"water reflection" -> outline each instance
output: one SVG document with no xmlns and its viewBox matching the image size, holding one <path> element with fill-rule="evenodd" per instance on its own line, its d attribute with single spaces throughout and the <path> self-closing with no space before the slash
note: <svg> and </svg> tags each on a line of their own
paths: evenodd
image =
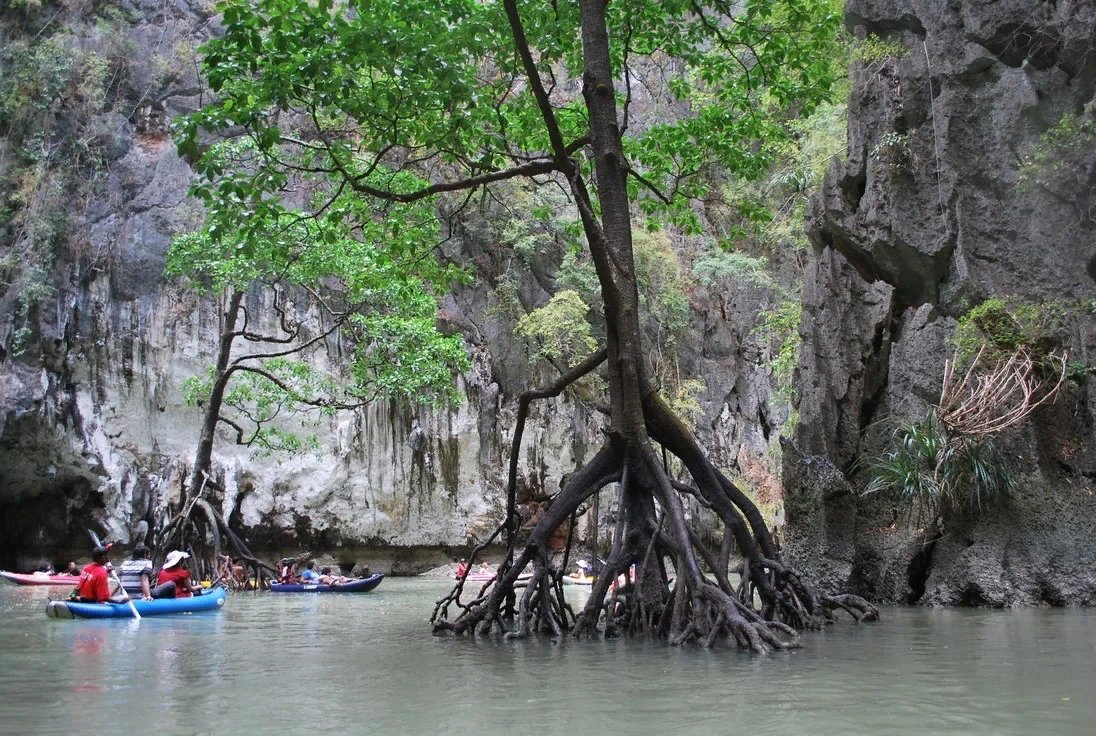
<svg viewBox="0 0 1096 736">
<path fill-rule="evenodd" d="M 430 636 L 427 618 L 446 581 L 392 580 L 362 596 L 233 594 L 222 613 L 126 621 L 56 621 L 45 618 L 43 590 L 0 588 L 0 696 L 5 704 L 0 733 L 70 734 L 74 730 L 113 730 L 137 711 L 144 730 L 157 734 L 228 733 L 510 734 L 528 731 L 533 724 L 552 723 L 558 733 L 726 733 L 734 723 L 757 734 L 866 732 L 901 733 L 1088 733 L 1096 712 L 1096 612 L 1075 610 L 993 611 L 886 610 L 881 624 L 856 626 L 845 623 L 806 637 L 805 649 L 761 658 L 734 650 L 671 649 L 660 643 L 600 640 L 558 643 Z M 576 610 L 587 589 L 570 590 Z"/>
</svg>

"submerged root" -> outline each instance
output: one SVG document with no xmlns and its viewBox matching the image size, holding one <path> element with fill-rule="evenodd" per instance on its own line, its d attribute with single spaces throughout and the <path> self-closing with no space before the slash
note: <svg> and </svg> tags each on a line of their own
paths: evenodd
<svg viewBox="0 0 1096 736">
<path fill-rule="evenodd" d="M 692 643 L 710 647 L 723 640 L 758 653 L 801 647 L 800 631 L 818 629 L 834 620 L 833 611 L 844 610 L 856 621 L 876 620 L 879 610 L 858 595 L 821 595 L 797 570 L 783 562 L 756 507 L 706 460 L 693 440 L 659 410 L 648 412 L 663 444 L 685 463 L 694 483 L 672 480 L 650 447 L 608 443 L 568 481 L 520 548 L 512 541 L 498 577 L 481 587 L 470 601 L 462 601 L 465 580 L 459 580 L 450 594 L 438 601 L 432 621 L 436 632 L 485 635 L 497 630 L 512 640 L 543 633 L 557 640 L 565 636 L 643 636 L 664 638 L 673 645 Z M 582 611 L 576 616 L 565 601 L 560 570 L 552 567 L 549 540 L 592 494 L 619 478 L 613 547 Z M 690 530 L 681 493 L 696 497 L 720 517 L 743 558 L 738 586 L 733 586 L 724 567 L 725 551 L 713 552 Z M 510 518 L 499 527 L 492 539 L 513 528 Z M 530 567 L 531 576 L 522 591 L 518 579 Z M 563 561 L 569 558 L 570 541 Z"/>
<path fill-rule="evenodd" d="M 879 609 L 862 597 L 852 594 L 842 594 L 831 596 L 826 595 L 821 597 L 822 605 L 830 612 L 838 608 L 845 610 L 853 618 L 854 622 L 879 620 Z"/>
</svg>

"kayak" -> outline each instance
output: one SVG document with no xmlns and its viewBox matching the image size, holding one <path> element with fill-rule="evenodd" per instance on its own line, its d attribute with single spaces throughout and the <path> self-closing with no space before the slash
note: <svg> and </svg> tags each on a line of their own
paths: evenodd
<svg viewBox="0 0 1096 736">
<path fill-rule="evenodd" d="M 69 586 L 76 586 L 79 582 L 79 576 L 60 574 L 33 573 L 29 574 L 23 574 L 5 571 L 0 571 L 0 577 L 19 585 L 38 585 L 62 587 Z"/>
<path fill-rule="evenodd" d="M 596 578 L 588 576 L 578 576 L 566 575 L 562 577 L 562 582 L 564 585 L 568 585 L 591 586 Z"/>
<path fill-rule="evenodd" d="M 296 592 L 339 593 L 369 592 L 378 586 L 384 577 L 384 573 L 376 573 L 368 577 L 357 579 L 346 583 L 333 585 L 304 583 L 272 583 L 269 589 L 273 592 L 291 593 Z"/>
<path fill-rule="evenodd" d="M 466 578 L 466 582 L 485 582 L 493 580 L 498 577 L 497 571 L 487 572 L 477 572 L 469 572 Z M 532 573 L 521 573 L 518 578 L 518 582 L 526 582 L 532 577 Z M 454 579 L 459 580 L 461 575 L 454 574 Z"/>
<path fill-rule="evenodd" d="M 182 598 L 168 598 L 148 600 L 134 599 L 133 603 L 141 617 L 174 614 L 180 614 L 219 610 L 224 605 L 226 598 L 225 588 L 215 588 L 200 595 Z M 128 603 L 91 603 L 63 600 L 54 600 L 47 603 L 46 612 L 49 617 L 70 619 L 77 618 L 134 618 Z"/>
</svg>

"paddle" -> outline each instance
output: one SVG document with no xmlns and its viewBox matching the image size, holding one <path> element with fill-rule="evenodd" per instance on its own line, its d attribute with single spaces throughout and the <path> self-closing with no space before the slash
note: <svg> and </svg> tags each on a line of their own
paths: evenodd
<svg viewBox="0 0 1096 736">
<path fill-rule="evenodd" d="M 128 592 L 124 587 L 112 567 L 108 567 L 110 578 L 117 584 L 118 588 L 125 597 L 125 601 L 128 605 L 135 620 L 140 621 L 141 617 L 135 606 L 133 601 Z M 88 532 L 93 542 L 97 546 L 103 546 L 97 534 L 88 528 Z"/>
<path fill-rule="evenodd" d="M 132 613 L 135 620 L 139 621 L 141 618 L 129 593 L 122 585 L 120 580 L 112 568 L 109 570 L 111 579 L 116 583 L 124 596 Z"/>
</svg>

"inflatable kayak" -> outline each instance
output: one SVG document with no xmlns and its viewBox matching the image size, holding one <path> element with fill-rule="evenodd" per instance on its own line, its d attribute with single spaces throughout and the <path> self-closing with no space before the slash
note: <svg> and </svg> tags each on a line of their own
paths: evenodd
<svg viewBox="0 0 1096 736">
<path fill-rule="evenodd" d="M 184 598 L 170 598 L 147 600 L 134 599 L 133 603 L 141 617 L 150 616 L 191 613 L 218 610 L 224 605 L 226 598 L 225 588 L 215 588 L 202 594 Z M 46 612 L 49 617 L 70 619 L 77 618 L 133 618 L 129 603 L 90 603 L 62 600 L 47 602 Z"/>
<path fill-rule="evenodd" d="M 33 573 L 29 574 L 23 574 L 5 571 L 0 571 L 0 577 L 20 585 L 40 585 L 61 587 L 70 586 L 76 586 L 79 582 L 79 576 L 60 574 Z"/>
<path fill-rule="evenodd" d="M 298 592 L 339 593 L 369 592 L 378 586 L 384 577 L 384 573 L 376 573 L 368 577 L 357 579 L 346 583 L 333 585 L 323 584 L 289 583 L 271 583 L 270 591 L 287 593 Z"/>
</svg>

